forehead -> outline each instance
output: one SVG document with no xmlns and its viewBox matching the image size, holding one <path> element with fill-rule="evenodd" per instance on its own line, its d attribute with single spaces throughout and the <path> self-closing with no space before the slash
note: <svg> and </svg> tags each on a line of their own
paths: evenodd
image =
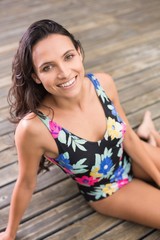
<svg viewBox="0 0 160 240">
<path fill-rule="evenodd" d="M 32 54 L 33 58 L 37 56 L 39 57 L 50 53 L 53 52 L 56 54 L 64 54 L 64 52 L 69 50 L 70 49 L 75 49 L 75 48 L 70 38 L 66 36 L 58 34 L 51 34 L 45 38 L 41 40 L 37 43 L 35 44 L 32 50 Z"/>
</svg>

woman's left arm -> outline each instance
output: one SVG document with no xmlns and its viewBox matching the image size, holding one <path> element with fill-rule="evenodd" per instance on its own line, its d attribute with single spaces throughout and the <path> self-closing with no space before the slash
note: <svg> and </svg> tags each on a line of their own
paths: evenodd
<svg viewBox="0 0 160 240">
<path fill-rule="evenodd" d="M 107 74 L 103 73 L 98 73 L 100 74 L 95 74 L 98 79 L 99 79 L 101 84 L 106 92 L 108 96 L 112 101 L 119 115 L 123 120 L 126 124 L 126 131 L 124 139 L 124 143 L 123 145 L 125 150 L 131 158 L 134 161 L 154 180 L 159 187 L 160 187 L 160 173 L 159 171 L 153 162 L 147 154 L 141 140 L 139 138 L 136 134 L 131 127 L 125 114 L 120 103 L 118 93 L 114 82 L 112 78 Z"/>
</svg>

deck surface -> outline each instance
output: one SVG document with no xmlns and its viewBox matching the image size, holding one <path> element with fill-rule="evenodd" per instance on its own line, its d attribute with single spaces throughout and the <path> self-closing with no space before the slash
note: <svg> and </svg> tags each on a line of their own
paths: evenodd
<svg viewBox="0 0 160 240">
<path fill-rule="evenodd" d="M 18 171 L 16 151 L 14 147 L 14 127 L 8 120 L 8 112 L 7 93 L 11 83 L 11 63 L 20 38 L 28 26 L 33 22 L 40 19 L 49 18 L 54 20 L 60 23 L 66 27 L 80 39 L 85 51 L 85 62 L 86 72 L 105 71 L 112 75 L 116 83 L 119 93 L 121 102 L 124 109 L 133 128 L 136 129 L 141 121 L 144 112 L 148 109 L 152 112 L 154 122 L 158 130 L 160 130 L 160 0 L 154 0 L 84 0 L 0 0 L 0 7 L 0 108 L 0 231 L 5 229 L 8 217 L 9 205 L 12 190 L 16 180 Z M 103 216 L 93 211 L 87 204 L 79 193 L 76 184 L 70 179 L 57 167 L 53 166 L 50 172 L 46 174 L 42 174 L 38 176 L 38 184 L 31 203 L 24 216 L 17 235 L 17 239 L 30 240 L 46 239 L 47 240 L 87 240 L 91 239 L 124 240 L 136 240 L 140 239 L 151 240 L 156 240 L 160 239 L 160 231 L 117 219 Z"/>
</svg>

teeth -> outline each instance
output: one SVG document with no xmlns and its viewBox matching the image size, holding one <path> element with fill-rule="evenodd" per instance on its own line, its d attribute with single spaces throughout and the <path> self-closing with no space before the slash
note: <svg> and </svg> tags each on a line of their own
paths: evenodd
<svg viewBox="0 0 160 240">
<path fill-rule="evenodd" d="M 67 87 L 73 84 L 75 80 L 75 78 L 73 78 L 73 79 L 67 82 L 60 85 L 58 86 L 63 87 Z"/>
</svg>

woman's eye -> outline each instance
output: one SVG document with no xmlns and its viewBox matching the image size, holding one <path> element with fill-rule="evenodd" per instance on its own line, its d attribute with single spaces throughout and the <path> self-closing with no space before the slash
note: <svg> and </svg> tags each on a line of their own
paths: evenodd
<svg viewBox="0 0 160 240">
<path fill-rule="evenodd" d="M 73 58 L 75 56 L 72 54 L 70 54 L 66 56 L 66 60 L 69 60 Z"/>
<path fill-rule="evenodd" d="M 51 69 L 52 69 L 53 66 L 51 65 L 47 65 L 49 66 L 45 66 L 43 69 L 43 71 L 47 72 Z"/>
</svg>

